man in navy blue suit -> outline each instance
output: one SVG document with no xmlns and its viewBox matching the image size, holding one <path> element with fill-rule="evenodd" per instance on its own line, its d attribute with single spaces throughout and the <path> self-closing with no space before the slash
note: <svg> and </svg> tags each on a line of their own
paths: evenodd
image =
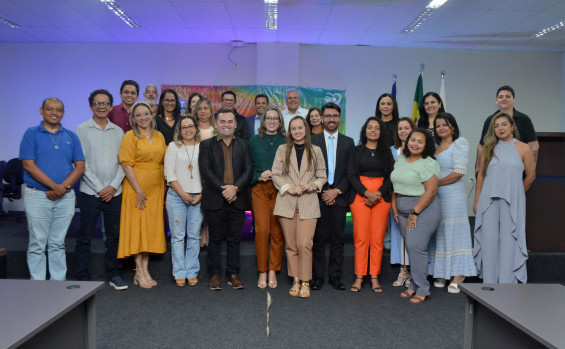
<svg viewBox="0 0 565 349">
<path fill-rule="evenodd" d="M 260 119 L 265 110 L 269 105 L 269 100 L 267 95 L 263 94 L 258 94 L 255 98 L 255 104 L 256 114 L 252 116 L 246 118 L 249 125 L 251 137 L 258 133 L 257 131 L 261 124 L 261 120 Z"/>
</svg>

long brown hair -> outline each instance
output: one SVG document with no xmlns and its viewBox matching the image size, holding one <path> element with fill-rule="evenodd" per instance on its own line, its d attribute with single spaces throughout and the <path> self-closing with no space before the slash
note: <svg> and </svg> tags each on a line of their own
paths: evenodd
<svg viewBox="0 0 565 349">
<path fill-rule="evenodd" d="M 273 110 L 277 112 L 279 119 L 279 126 L 277 130 L 277 132 L 281 134 L 284 138 L 286 135 L 286 130 L 284 124 L 284 118 L 280 110 L 280 109 L 275 106 L 270 106 L 265 109 L 265 110 L 261 116 L 260 114 L 260 119 L 261 121 L 260 126 L 258 130 L 259 138 L 263 138 L 266 133 L 265 119 L 268 111 L 272 111 Z"/>
<path fill-rule="evenodd" d="M 153 117 L 150 124 L 150 130 L 152 135 L 155 130 L 156 130 L 156 124 L 155 115 L 153 115 L 150 105 L 145 102 L 137 102 L 132 108 L 131 112 L 129 114 L 129 119 L 132 130 L 136 137 L 141 138 L 143 138 L 136 122 L 135 123 L 134 114 L 136 109 L 141 106 L 146 107 L 149 111 L 150 115 L 154 116 Z"/>
<path fill-rule="evenodd" d="M 519 134 L 515 122 L 512 117 L 505 113 L 500 112 L 493 117 L 490 123 L 487 133 L 485 134 L 484 141 L 483 153 L 484 159 L 483 171 L 483 175 L 486 175 L 486 171 L 488 166 L 494 155 L 494 149 L 499 140 L 496 136 L 494 129 L 494 124 L 496 120 L 503 117 L 507 119 L 513 128 L 513 137 L 519 140 Z"/>
<path fill-rule="evenodd" d="M 289 173 L 290 160 L 291 152 L 294 146 L 294 140 L 292 136 L 290 131 L 291 125 L 294 120 L 298 119 L 302 121 L 305 127 L 304 150 L 308 164 L 308 171 L 311 170 L 314 157 L 314 154 L 312 150 L 310 133 L 310 129 L 305 119 L 301 116 L 295 116 L 290 120 L 289 125 L 289 130 L 287 134 L 287 138 L 285 154 L 285 162 L 283 171 L 284 175 Z"/>
</svg>

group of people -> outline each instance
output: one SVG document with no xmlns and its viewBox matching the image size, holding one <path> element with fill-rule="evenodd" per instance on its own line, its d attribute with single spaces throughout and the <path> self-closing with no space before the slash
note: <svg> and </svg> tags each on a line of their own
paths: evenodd
<svg viewBox="0 0 565 349">
<path fill-rule="evenodd" d="M 171 232 L 172 275 L 178 287 L 198 285 L 200 272 L 199 255 L 201 244 L 207 244 L 207 271 L 211 290 L 222 290 L 221 248 L 224 238 L 227 243 L 226 281 L 236 290 L 246 287 L 240 278 L 240 233 L 248 208 L 253 210 L 259 288 L 277 288 L 284 247 L 292 284 L 288 294 L 306 299 L 324 284 L 326 275 L 334 289 L 343 290 L 344 231 L 347 211 L 352 213 L 355 253 L 354 282 L 349 290 L 359 292 L 368 273 L 373 293 L 383 292 L 379 281 L 385 237 L 389 228 L 391 244 L 391 264 L 401 264 L 400 273 L 392 285 L 409 287 L 400 296 L 418 304 L 430 296 L 428 275 L 433 275 L 435 287 L 444 287 L 449 281 L 448 292 L 457 293 L 465 277 L 479 275 L 488 283 L 526 282 L 525 209 L 524 193 L 535 179 L 536 137 L 529 117 L 513 109 L 514 92 L 510 86 L 502 86 L 496 94 L 500 110 L 486 120 L 478 151 L 476 196 L 474 210 L 477 214 L 473 244 L 467 211 L 465 186 L 461 180 L 467 170 L 470 143 L 461 136 L 455 117 L 445 112 L 440 96 L 432 92 L 425 94 L 417 127 L 410 117 L 399 118 L 397 102 L 390 93 L 379 96 L 375 113 L 362 126 L 357 147 L 353 139 L 338 132 L 342 107 L 332 102 L 309 110 L 300 107 L 300 92 L 294 88 L 286 91 L 286 111 L 270 105 L 266 94 L 255 97 L 256 115 L 247 118 L 236 112 L 236 94 L 230 90 L 222 93 L 220 110 L 214 115 L 211 101 L 198 94 L 190 94 L 185 115 L 181 115 L 179 97 L 174 90 L 164 90 L 158 99 L 156 86 L 146 86 L 144 102 L 137 102 L 140 86 L 133 80 L 124 81 L 120 89 L 121 103 L 112 107 L 114 97 L 106 90 L 94 90 L 88 100 L 93 117 L 78 126 L 75 133 L 62 127 L 64 104 L 56 98 L 46 98 L 40 109 L 43 121 L 25 132 L 20 149 L 25 184 L 25 206 L 30 234 L 28 261 L 31 279 L 46 279 L 46 246 L 49 253 L 49 271 L 51 280 L 65 280 L 66 274 L 64 239 L 74 212 L 75 197 L 72 187 L 80 179 L 81 224 L 75 251 L 78 280 L 90 280 L 90 246 L 96 223 L 102 214 L 106 248 L 105 257 L 109 284 L 120 291 L 129 287 L 121 277 L 122 258 L 134 257 L 136 268 L 134 284 L 147 289 L 158 285 L 149 272 L 149 256 L 166 252 L 165 216 Z M 330 256 L 326 258 L 325 241 L 330 240 Z"/>
</svg>

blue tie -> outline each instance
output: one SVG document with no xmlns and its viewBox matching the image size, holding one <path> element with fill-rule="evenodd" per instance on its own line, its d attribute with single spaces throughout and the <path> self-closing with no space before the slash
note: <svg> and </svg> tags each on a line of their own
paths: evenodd
<svg viewBox="0 0 565 349">
<path fill-rule="evenodd" d="M 329 136 L 328 155 L 328 185 L 332 185 L 334 181 L 334 144 L 333 142 L 334 136 L 332 135 Z"/>
</svg>

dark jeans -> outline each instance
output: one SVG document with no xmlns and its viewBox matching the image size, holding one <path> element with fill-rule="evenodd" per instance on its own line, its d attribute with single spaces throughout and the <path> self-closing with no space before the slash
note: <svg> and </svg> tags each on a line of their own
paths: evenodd
<svg viewBox="0 0 565 349">
<path fill-rule="evenodd" d="M 342 207 L 338 205 L 328 206 L 320 199 L 320 204 L 321 216 L 318 220 L 315 232 L 312 251 L 313 255 L 313 278 L 317 278 L 324 279 L 326 268 L 326 258 L 325 245 L 329 236 L 330 242 L 330 252 L 328 270 L 329 277 L 336 277 L 341 278 L 343 266 L 344 252 L 344 243 L 343 238 L 347 211 L 349 207 Z"/>
<path fill-rule="evenodd" d="M 207 249 L 208 255 L 207 265 L 209 277 L 221 274 L 221 247 L 225 236 L 227 243 L 227 260 L 226 275 L 239 274 L 240 264 L 240 251 L 241 229 L 245 220 L 245 212 L 230 205 L 228 205 L 226 201 L 221 209 L 212 211 L 208 210 L 204 212 L 209 228 L 209 240 Z"/>
<path fill-rule="evenodd" d="M 121 273 L 122 265 L 117 258 L 120 224 L 120 218 L 122 198 L 121 194 L 115 197 L 108 203 L 103 201 L 98 197 L 80 192 L 78 201 L 81 212 L 81 226 L 78 232 L 75 250 L 75 256 L 77 268 L 77 276 L 79 280 L 90 280 L 90 274 L 89 265 L 90 259 L 91 241 L 100 213 L 104 216 L 104 225 L 106 236 L 105 245 L 106 249 L 105 254 L 105 262 L 107 270 L 107 276 L 109 280 Z"/>
</svg>

